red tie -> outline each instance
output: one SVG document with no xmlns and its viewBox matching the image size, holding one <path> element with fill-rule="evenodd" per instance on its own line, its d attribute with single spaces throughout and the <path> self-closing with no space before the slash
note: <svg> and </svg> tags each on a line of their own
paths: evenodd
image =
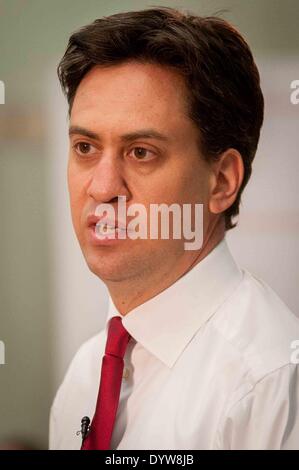
<svg viewBox="0 0 299 470">
<path fill-rule="evenodd" d="M 116 316 L 111 318 L 109 322 L 108 333 L 104 358 L 103 356 L 102 364 L 100 384 L 95 413 L 91 424 L 90 431 L 82 445 L 81 450 L 109 450 L 119 399 L 123 371 L 124 363 L 123 359 L 127 345 L 131 337 L 123 326 L 121 317 Z"/>
</svg>

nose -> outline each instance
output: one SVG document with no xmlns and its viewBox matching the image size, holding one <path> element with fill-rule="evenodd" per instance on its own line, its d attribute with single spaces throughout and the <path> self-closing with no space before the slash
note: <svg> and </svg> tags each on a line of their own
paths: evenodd
<svg viewBox="0 0 299 470">
<path fill-rule="evenodd" d="M 127 200 L 129 199 L 130 195 L 127 185 L 124 178 L 122 161 L 115 156 L 107 154 L 101 158 L 93 169 L 92 175 L 86 193 L 98 203 L 108 203 L 117 202 L 118 196 L 126 196 Z"/>
</svg>

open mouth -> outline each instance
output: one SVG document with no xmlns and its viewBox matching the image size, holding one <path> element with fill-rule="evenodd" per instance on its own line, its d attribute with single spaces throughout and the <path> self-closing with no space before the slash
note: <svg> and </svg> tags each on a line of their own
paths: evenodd
<svg viewBox="0 0 299 470">
<path fill-rule="evenodd" d="M 126 233 L 126 229 L 120 228 L 109 224 L 103 221 L 103 222 L 100 221 L 95 224 L 95 234 L 98 236 L 102 237 L 109 236 L 113 236 L 117 237 L 121 234 L 123 237 Z"/>
<path fill-rule="evenodd" d="M 128 232 L 126 224 L 122 221 L 105 217 L 100 217 L 91 213 L 87 218 L 87 224 L 88 228 L 92 231 L 93 235 L 93 239 L 97 239 L 99 241 L 105 241 L 122 239 L 126 239 Z"/>
</svg>

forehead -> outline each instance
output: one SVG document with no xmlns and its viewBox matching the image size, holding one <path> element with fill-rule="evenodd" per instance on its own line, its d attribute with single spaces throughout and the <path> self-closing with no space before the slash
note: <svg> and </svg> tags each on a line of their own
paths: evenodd
<svg viewBox="0 0 299 470">
<path fill-rule="evenodd" d="M 172 68 L 156 64 L 135 62 L 128 62 L 123 64 L 106 67 L 96 66 L 89 71 L 80 83 L 74 99 L 71 115 L 71 119 L 78 119 L 89 122 L 96 120 L 98 123 L 110 121 L 137 121 L 140 125 L 140 119 L 144 125 L 149 120 L 152 124 L 153 119 L 158 123 L 171 125 L 182 119 L 187 119 L 187 93 L 184 80 L 178 72 Z M 83 125 L 84 121 L 79 123 Z"/>
</svg>

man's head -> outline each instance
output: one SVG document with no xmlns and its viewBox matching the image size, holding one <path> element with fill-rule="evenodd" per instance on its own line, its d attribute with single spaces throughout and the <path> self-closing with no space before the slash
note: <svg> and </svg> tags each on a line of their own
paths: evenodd
<svg viewBox="0 0 299 470">
<path fill-rule="evenodd" d="M 116 204 L 117 196 L 126 196 L 128 205 L 141 202 L 148 210 L 150 203 L 204 204 L 204 236 L 208 234 L 212 226 L 222 221 L 226 230 L 233 227 L 232 217 L 238 214 L 241 193 L 249 179 L 263 119 L 263 98 L 260 88 L 258 72 L 248 46 L 238 32 L 224 20 L 211 17 L 201 18 L 166 8 L 159 8 L 142 11 L 122 13 L 97 20 L 71 36 L 67 50 L 58 68 L 59 77 L 69 103 L 71 135 L 68 175 L 73 221 L 81 247 L 91 269 L 102 278 L 118 280 L 120 272 L 135 276 L 138 269 L 149 272 L 164 262 L 166 271 L 183 255 L 183 244 L 177 240 L 126 240 L 110 246 L 96 246 L 91 243 L 86 232 L 86 218 L 98 203 Z"/>
</svg>

